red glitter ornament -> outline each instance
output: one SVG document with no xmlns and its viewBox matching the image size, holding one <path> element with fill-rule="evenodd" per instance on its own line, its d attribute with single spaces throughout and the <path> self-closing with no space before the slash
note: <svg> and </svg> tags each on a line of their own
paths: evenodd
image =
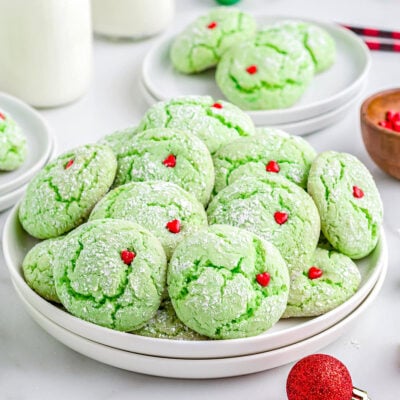
<svg viewBox="0 0 400 400">
<path fill-rule="evenodd" d="M 306 357 L 297 362 L 290 371 L 287 381 L 286 388 L 288 400 L 352 400 L 353 388 L 352 380 L 349 372 L 343 363 L 331 356 L 323 354 L 315 354 Z"/>
<path fill-rule="evenodd" d="M 251 75 L 252 75 L 256 73 L 257 73 L 258 69 L 256 65 L 252 65 L 248 67 L 247 66 L 246 71 Z"/>
<path fill-rule="evenodd" d="M 171 154 L 167 156 L 168 157 L 164 159 L 163 163 L 166 167 L 173 168 L 176 166 L 176 157 L 172 154 Z"/>
<path fill-rule="evenodd" d="M 125 264 L 130 265 L 133 261 L 136 256 L 137 255 L 133 252 L 128 250 L 122 250 L 120 254 L 122 260 Z"/>
<path fill-rule="evenodd" d="M 207 25 L 208 30 L 209 29 L 215 29 L 217 26 L 218 25 L 217 22 L 213 21 L 211 22 Z"/>
<path fill-rule="evenodd" d="M 308 276 L 311 280 L 320 278 L 323 274 L 323 271 L 320 269 L 314 266 L 311 266 L 308 272 Z"/>
<path fill-rule="evenodd" d="M 275 211 L 274 217 L 275 221 L 280 225 L 281 225 L 287 222 L 288 218 L 288 214 L 284 212 L 281 212 L 277 211 L 276 213 Z"/>
<path fill-rule="evenodd" d="M 364 197 L 364 192 L 359 187 L 355 186 L 353 186 L 353 197 L 358 198 L 360 198 Z"/>
<path fill-rule="evenodd" d="M 74 163 L 74 160 L 72 159 L 70 160 L 69 160 L 65 166 L 65 168 L 66 170 L 70 168 Z"/>
<path fill-rule="evenodd" d="M 269 285 L 271 277 L 269 273 L 268 272 L 264 272 L 264 273 L 257 274 L 256 277 L 257 282 L 263 287 L 265 287 Z"/>
<path fill-rule="evenodd" d="M 269 172 L 278 173 L 280 170 L 280 168 L 277 162 L 273 160 L 272 160 L 268 162 L 266 166 L 266 171 Z"/>
<path fill-rule="evenodd" d="M 175 234 L 180 232 L 181 226 L 181 224 L 179 220 L 176 219 L 171 221 L 166 224 L 166 227 L 170 232 Z"/>
<path fill-rule="evenodd" d="M 214 108 L 221 109 L 223 108 L 222 104 L 221 104 L 217 102 L 213 104 L 212 107 Z"/>
<path fill-rule="evenodd" d="M 5 120 L 6 118 L 4 114 L 0 112 L 0 119 Z"/>
</svg>

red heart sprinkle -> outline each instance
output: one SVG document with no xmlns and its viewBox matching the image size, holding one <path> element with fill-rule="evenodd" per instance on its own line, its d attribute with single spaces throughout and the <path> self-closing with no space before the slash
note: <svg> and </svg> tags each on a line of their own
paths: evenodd
<svg viewBox="0 0 400 400">
<path fill-rule="evenodd" d="M 136 256 L 137 255 L 133 252 L 128 250 L 123 250 L 122 252 L 121 250 L 120 256 L 122 260 L 126 265 L 130 265 L 133 261 Z"/>
<path fill-rule="evenodd" d="M 176 219 L 171 221 L 166 224 L 166 228 L 172 233 L 176 234 L 180 232 L 181 226 L 181 224 L 179 220 Z"/>
<path fill-rule="evenodd" d="M 287 222 L 288 218 L 288 214 L 284 212 L 281 212 L 277 211 L 276 213 L 275 211 L 274 217 L 275 221 L 280 225 L 281 225 Z"/>
<path fill-rule="evenodd" d="M 262 286 L 265 287 L 269 285 L 271 277 L 269 273 L 268 272 L 264 272 L 264 273 L 257 274 L 256 277 L 257 282 Z"/>
<path fill-rule="evenodd" d="M 400 121 L 400 112 L 397 112 L 392 116 L 391 121 L 393 123 Z"/>
<path fill-rule="evenodd" d="M 268 162 L 266 166 L 266 171 L 269 172 L 278 173 L 280 170 L 280 168 L 277 162 L 273 160 L 272 160 Z"/>
<path fill-rule="evenodd" d="M 256 73 L 258 70 L 257 66 L 256 65 L 252 65 L 247 68 L 246 69 L 247 72 L 252 75 Z"/>
<path fill-rule="evenodd" d="M 66 165 L 65 164 L 65 169 L 69 169 L 74 163 L 74 161 L 72 158 L 71 161 L 70 159 Z"/>
<path fill-rule="evenodd" d="M 353 186 L 353 197 L 358 198 L 360 198 L 364 197 L 364 193 L 363 190 L 356 186 Z"/>
<path fill-rule="evenodd" d="M 173 168 L 176 166 L 176 157 L 172 154 L 171 154 L 167 156 L 168 157 L 164 159 L 163 163 L 166 167 Z"/>
<path fill-rule="evenodd" d="M 316 279 L 321 277 L 323 273 L 324 272 L 320 269 L 314 266 L 310 267 L 308 274 L 309 279 Z"/>
<path fill-rule="evenodd" d="M 396 112 L 392 110 L 388 110 L 386 113 L 385 118 L 386 116 L 386 121 L 392 121 L 393 118 L 396 113 L 394 113 Z"/>
<path fill-rule="evenodd" d="M 400 120 L 398 121 L 394 121 L 392 122 L 393 130 L 396 132 L 400 132 Z"/>
<path fill-rule="evenodd" d="M 392 122 L 390 121 L 380 121 L 379 120 L 378 125 L 384 128 L 389 129 L 391 130 L 392 128 Z"/>
<path fill-rule="evenodd" d="M 217 103 L 215 103 L 211 106 L 218 109 L 222 109 L 223 108 L 222 104 L 216 102 Z"/>
<path fill-rule="evenodd" d="M 6 118 L 6 116 L 2 113 L 0 111 L 0 119 L 5 120 Z"/>
<path fill-rule="evenodd" d="M 213 21 L 207 25 L 208 30 L 209 29 L 213 29 L 217 27 L 217 22 Z"/>
</svg>

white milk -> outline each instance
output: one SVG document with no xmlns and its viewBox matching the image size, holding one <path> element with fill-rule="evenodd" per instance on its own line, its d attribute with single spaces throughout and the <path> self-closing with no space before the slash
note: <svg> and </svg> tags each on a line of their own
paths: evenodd
<svg viewBox="0 0 400 400">
<path fill-rule="evenodd" d="M 96 33 L 113 37 L 130 38 L 141 38 L 154 35 L 165 29 L 172 20 L 174 13 L 174 0 L 92 0 L 93 27 Z"/>
<path fill-rule="evenodd" d="M 90 0 L 0 0 L 0 90 L 8 92 L 24 100 L 34 106 L 41 107 L 58 106 L 72 101 L 83 95 L 89 86 L 92 70 L 92 34 L 90 4 Z"/>
</svg>

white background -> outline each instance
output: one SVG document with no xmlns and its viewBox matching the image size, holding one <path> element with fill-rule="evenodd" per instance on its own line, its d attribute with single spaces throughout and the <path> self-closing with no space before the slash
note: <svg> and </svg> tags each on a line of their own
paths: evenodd
<svg viewBox="0 0 400 400">
<path fill-rule="evenodd" d="M 124 399 L 179 400 L 183 399 L 278 400 L 285 399 L 285 384 L 290 365 L 261 373 L 237 378 L 203 381 L 188 381 L 157 378 L 131 373 L 98 363 L 76 353 L 60 344 L 37 326 L 24 310 L 12 287 L 0 251 L 0 399 Z M 389 244 L 389 272 L 382 291 L 376 301 L 349 330 L 344 336 L 322 351 L 343 360 L 350 370 L 355 385 L 368 390 L 372 399 L 398 400 L 400 396 L 400 183 L 381 172 L 368 157 L 361 140 L 358 107 L 353 108 L 349 115 L 334 126 L 307 138 L 320 151 L 330 149 L 354 153 L 369 167 L 377 182 L 385 207 L 385 227 Z M 138 87 L 138 78 L 141 61 L 155 39 L 138 42 L 117 42 L 95 39 L 94 79 L 89 93 L 78 102 L 63 108 L 40 111 L 49 123 L 56 138 L 58 153 L 80 144 L 97 141 L 103 135 L 136 123 L 147 108 Z M 376 27 L 400 28 L 400 2 L 396 0 L 242 0 L 239 7 L 254 13 L 289 15 Z M 400 86 L 400 53 L 373 52 L 372 66 L 366 95 L 385 88 Z M 216 3 L 212 0 L 177 0 L 176 23 L 181 25 L 181 18 L 200 14 Z M 0 228 L 4 223 L 6 214 L 0 214 Z"/>
</svg>

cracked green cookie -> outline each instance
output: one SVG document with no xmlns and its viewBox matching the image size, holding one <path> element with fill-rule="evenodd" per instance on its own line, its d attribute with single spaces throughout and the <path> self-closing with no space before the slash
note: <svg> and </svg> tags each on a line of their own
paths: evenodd
<svg viewBox="0 0 400 400">
<path fill-rule="evenodd" d="M 314 161 L 310 170 L 308 185 L 308 191 L 317 206 L 321 219 L 321 228 L 324 235 L 334 248 L 353 259 L 357 259 L 367 256 L 375 247 L 379 238 L 379 232 L 383 218 L 383 208 L 379 193 L 374 181 L 368 169 L 355 157 L 346 153 L 340 153 L 329 151 L 320 154 Z"/>
<path fill-rule="evenodd" d="M 136 133 L 137 127 L 128 127 L 128 128 L 114 132 L 103 137 L 98 143 L 102 144 L 107 145 L 111 148 L 115 155 L 123 151 L 124 147 L 128 145 L 131 141 Z"/>
<path fill-rule="evenodd" d="M 329 68 L 334 64 L 336 56 L 336 47 L 334 39 L 330 36 L 328 32 L 319 26 L 302 21 L 290 20 L 283 20 L 272 25 L 264 27 L 262 31 L 278 30 L 287 32 L 292 35 L 302 43 L 304 47 L 309 53 L 313 61 L 317 73 L 321 72 Z"/>
<path fill-rule="evenodd" d="M 0 111 L 0 171 L 9 171 L 17 169 L 25 160 L 27 151 L 26 139 L 17 123 L 13 120 L 9 114 L 1 110 Z"/>
<path fill-rule="evenodd" d="M 214 66 L 218 63 L 223 53 L 234 44 L 254 36 L 256 31 L 256 22 L 252 16 L 237 9 L 220 7 L 214 9 L 206 15 L 199 17 L 175 38 L 170 51 L 170 56 L 172 63 L 177 70 L 184 73 L 192 73 L 199 72 Z"/>
<path fill-rule="evenodd" d="M 217 193 L 230 184 L 243 177 L 250 176 L 263 178 L 268 174 L 277 174 L 285 177 L 303 188 L 307 186 L 308 173 L 312 162 L 316 155 L 315 150 L 304 140 L 298 137 L 290 135 L 282 131 L 272 130 L 269 128 L 256 129 L 257 135 L 238 139 L 228 144 L 222 148 L 215 154 L 213 158 L 216 174 L 214 192 Z"/>
<path fill-rule="evenodd" d="M 210 96 L 185 96 L 158 103 L 150 108 L 142 119 L 137 131 L 142 131 L 157 128 L 168 128 L 175 129 L 198 136 L 207 146 L 211 154 L 215 153 L 219 148 L 232 141 L 240 137 L 253 135 L 255 132 L 255 128 L 251 118 L 237 107 L 225 101 L 214 101 Z"/>
<path fill-rule="evenodd" d="M 135 135 L 117 154 L 118 168 L 115 180 L 114 187 L 133 181 L 161 180 L 174 183 L 186 190 L 199 200 L 204 206 L 208 203 L 214 183 L 214 168 L 212 158 L 205 144 L 195 136 L 175 129 L 159 128 L 141 132 Z"/>
<path fill-rule="evenodd" d="M 287 179 L 276 174 L 268 174 L 263 178 L 245 177 L 234 182 L 218 193 L 209 204 L 207 212 L 208 214 L 209 224 L 226 224 L 249 230 L 275 245 L 281 253 L 289 268 L 308 265 L 310 261 L 318 242 L 320 231 L 320 221 L 317 209 L 310 196 L 301 188 Z"/>
<path fill-rule="evenodd" d="M 56 292 L 53 275 L 53 269 L 55 258 L 59 256 L 59 248 L 63 238 L 55 238 L 46 240 L 35 245 L 26 255 L 22 264 L 22 268 L 26 282 L 30 287 L 42 297 L 48 300 L 55 302 L 60 303 L 59 299 Z"/>
<path fill-rule="evenodd" d="M 186 239 L 175 250 L 169 265 L 167 277 L 169 294 L 175 310 L 180 320 L 192 329 L 201 334 L 216 339 L 227 339 L 254 336 L 266 331 L 278 321 L 285 309 L 289 290 L 289 276 L 286 264 L 279 252 L 273 245 L 248 231 L 225 225 L 214 225 L 197 232 Z"/>
<path fill-rule="evenodd" d="M 19 219 L 24 229 L 31 235 L 40 239 L 45 239 L 59 236 L 71 230 L 85 221 L 96 203 L 102 198 L 109 189 L 115 177 L 117 162 L 112 150 L 108 146 L 97 144 L 78 147 L 61 155 L 44 167 L 31 181 L 23 198 L 19 210 Z"/>
<path fill-rule="evenodd" d="M 106 219 L 86 223 L 67 235 L 61 243 L 59 254 L 54 263 L 54 277 L 57 294 L 65 308 L 72 314 L 84 320 L 106 327 L 122 331 L 131 331 L 139 328 L 154 316 L 161 302 L 161 296 L 165 288 L 166 272 L 166 257 L 160 242 L 148 231 L 142 227 L 129 221 Z"/>
<path fill-rule="evenodd" d="M 329 251 L 321 248 L 317 248 L 309 267 L 305 269 L 296 269 L 291 271 L 291 279 L 288 303 L 283 317 L 307 317 L 321 315 L 339 306 L 351 297 L 357 290 L 361 281 L 361 275 L 355 263 L 348 257 L 335 251 Z"/>
<path fill-rule="evenodd" d="M 268 32 L 258 32 L 255 39 L 240 43 L 226 51 L 217 67 L 216 74 L 216 81 L 219 87 L 228 100 L 245 110 L 260 110 L 286 108 L 296 103 L 305 91 L 314 76 L 314 65 L 311 57 L 300 42 L 291 35 L 280 31 L 270 31 Z"/>
<path fill-rule="evenodd" d="M 163 339 L 182 340 L 206 340 L 207 338 L 199 334 L 188 327 L 182 322 L 178 318 L 172 305 L 171 301 L 168 299 L 163 301 L 155 316 L 140 329 L 136 331 L 131 332 L 137 335 Z"/>
<path fill-rule="evenodd" d="M 190 194 L 175 184 L 161 181 L 148 181 L 146 182 L 132 182 L 118 187 L 107 194 L 94 208 L 90 216 L 90 220 L 106 218 L 127 219 L 145 227 L 159 239 L 169 259 L 178 243 L 188 236 L 207 225 L 207 218 L 203 206 Z"/>
</svg>

